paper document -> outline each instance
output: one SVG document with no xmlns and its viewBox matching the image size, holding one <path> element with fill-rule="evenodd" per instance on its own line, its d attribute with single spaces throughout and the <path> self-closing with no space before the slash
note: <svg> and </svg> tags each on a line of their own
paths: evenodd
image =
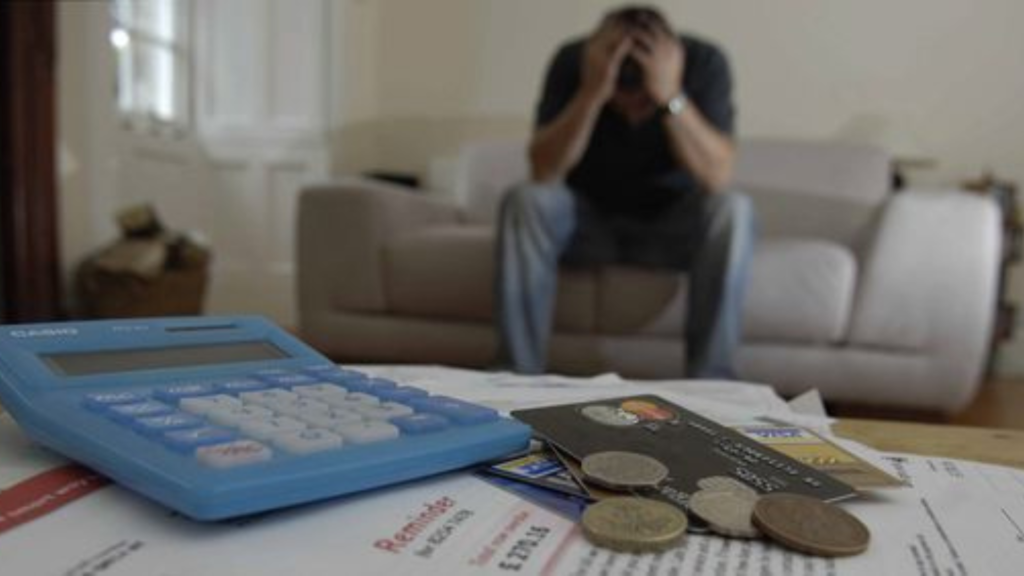
<svg viewBox="0 0 1024 576">
<path fill-rule="evenodd" d="M 729 540 L 713 536 L 689 535 L 682 546 L 660 555 L 617 554 L 590 546 L 571 521 L 463 472 L 225 523 L 199 523 L 181 517 L 116 485 L 101 487 L 48 514 L 0 534 L 0 570 L 4 574 L 30 575 L 109 576 L 156 574 L 170 576 L 393 574 L 712 574 L 718 576 L 821 575 L 1018 575 L 1024 560 L 1024 471 L 940 458 L 874 453 L 872 460 L 909 483 L 911 487 L 880 492 L 843 506 L 859 517 L 873 531 L 870 549 L 861 556 L 834 560 L 805 556 L 764 541 Z M 0 416 L 0 492 L 68 462 L 30 444 L 8 416 Z M 545 401 L 542 397 L 587 387 L 570 382 L 553 392 L 527 386 L 479 386 L 476 399 L 492 394 L 499 403 L 520 404 Z M 655 392 L 690 407 L 696 404 L 729 412 L 728 398 L 666 393 L 662 385 Z M 647 388 L 609 379 L 593 385 L 592 396 L 615 395 Z M 470 382 L 430 383 L 426 375 L 418 384 L 442 394 L 469 388 Z M 776 410 L 766 398 L 759 399 L 757 411 Z"/>
</svg>

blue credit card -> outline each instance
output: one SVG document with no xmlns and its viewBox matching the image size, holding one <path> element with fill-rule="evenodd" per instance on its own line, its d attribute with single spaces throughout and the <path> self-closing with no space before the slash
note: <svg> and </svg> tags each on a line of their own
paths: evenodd
<svg viewBox="0 0 1024 576">
<path fill-rule="evenodd" d="M 479 471 L 474 474 L 479 478 L 495 486 L 507 491 L 575 522 L 581 521 L 583 513 L 590 502 L 585 498 L 547 489 L 531 484 L 492 474 L 485 471 Z"/>
</svg>

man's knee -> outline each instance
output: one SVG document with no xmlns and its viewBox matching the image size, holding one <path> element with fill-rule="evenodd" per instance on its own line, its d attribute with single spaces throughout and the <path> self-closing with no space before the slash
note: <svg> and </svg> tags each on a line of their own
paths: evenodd
<svg viewBox="0 0 1024 576">
<path fill-rule="evenodd" d="M 502 201 L 502 213 L 514 212 L 520 214 L 538 215 L 548 217 L 563 217 L 567 214 L 571 214 L 574 207 L 572 193 L 565 185 L 554 183 L 539 183 L 527 182 L 512 187 L 505 195 Z"/>
<path fill-rule="evenodd" d="M 754 205 L 749 196 L 737 191 L 723 191 L 710 196 L 708 212 L 711 222 L 719 225 L 724 224 L 734 227 L 739 227 L 752 230 L 756 224 L 756 217 Z"/>
</svg>

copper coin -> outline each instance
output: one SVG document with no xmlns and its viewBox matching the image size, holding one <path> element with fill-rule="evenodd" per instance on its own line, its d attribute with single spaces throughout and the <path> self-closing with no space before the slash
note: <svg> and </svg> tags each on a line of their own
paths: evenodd
<svg viewBox="0 0 1024 576">
<path fill-rule="evenodd" d="M 839 507 L 808 496 L 785 493 L 762 495 L 754 507 L 753 524 L 773 540 L 792 549 L 814 555 L 831 557 L 856 555 L 866 550 L 870 540 L 870 532 L 864 524 L 851 514 Z"/>
</svg>

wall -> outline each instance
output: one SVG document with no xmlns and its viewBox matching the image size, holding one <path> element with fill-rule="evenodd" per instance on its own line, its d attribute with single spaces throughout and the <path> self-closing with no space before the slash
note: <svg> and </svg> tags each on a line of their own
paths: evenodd
<svg viewBox="0 0 1024 576">
<path fill-rule="evenodd" d="M 909 173 L 915 183 L 948 183 L 979 175 L 986 168 L 1024 185 L 1024 74 L 1018 73 L 1024 42 L 1018 23 L 1024 22 L 1024 4 L 1016 0 L 926 0 L 835 2 L 776 0 L 769 2 L 686 0 L 655 1 L 680 27 L 715 40 L 730 54 L 736 80 L 740 135 L 812 138 L 842 138 L 881 120 L 938 162 L 933 168 Z M 350 145 L 336 149 L 334 169 L 346 173 L 375 167 L 426 174 L 432 158 L 449 155 L 468 138 L 526 136 L 542 71 L 554 49 L 567 36 L 586 33 L 607 8 L 620 3 L 606 0 L 375 0 L 350 0 L 344 3 L 359 8 L 347 25 L 360 29 L 359 60 L 375 65 L 344 71 L 349 88 L 356 86 L 376 98 L 344 123 L 338 139 Z M 1024 374 L 1024 337 L 1003 354 L 1005 365 Z M 1014 285 L 1017 302 L 1024 300 L 1024 284 Z"/>
</svg>

